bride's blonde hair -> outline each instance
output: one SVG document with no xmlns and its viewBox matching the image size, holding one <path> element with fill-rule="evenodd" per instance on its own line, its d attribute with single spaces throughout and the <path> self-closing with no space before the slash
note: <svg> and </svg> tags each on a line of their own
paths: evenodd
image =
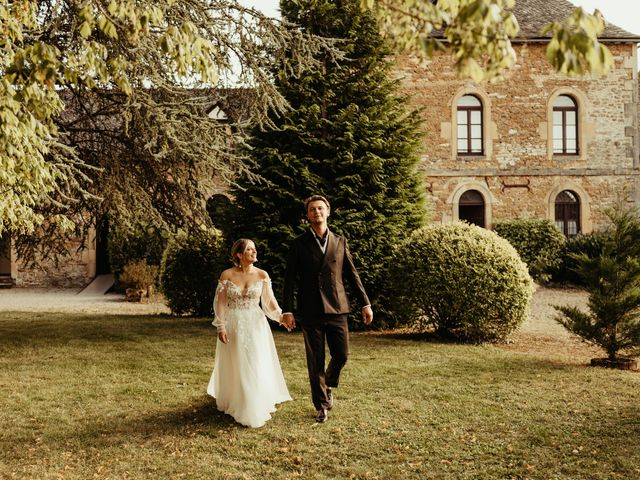
<svg viewBox="0 0 640 480">
<path fill-rule="evenodd" d="M 240 238 L 234 242 L 231 248 L 231 261 L 235 267 L 239 267 L 240 263 L 238 259 L 237 254 L 242 254 L 245 250 L 249 242 L 253 241 L 250 239 L 244 238 Z"/>
</svg>

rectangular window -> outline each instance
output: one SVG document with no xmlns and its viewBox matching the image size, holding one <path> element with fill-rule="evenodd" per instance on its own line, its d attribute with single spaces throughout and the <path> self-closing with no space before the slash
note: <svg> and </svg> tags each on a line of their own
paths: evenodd
<svg viewBox="0 0 640 480">
<path fill-rule="evenodd" d="M 577 155 L 579 146 L 578 135 L 578 110 L 576 101 L 571 97 L 567 95 L 561 95 L 554 100 L 552 115 L 552 137 L 553 153 L 563 155 Z"/>
</svg>

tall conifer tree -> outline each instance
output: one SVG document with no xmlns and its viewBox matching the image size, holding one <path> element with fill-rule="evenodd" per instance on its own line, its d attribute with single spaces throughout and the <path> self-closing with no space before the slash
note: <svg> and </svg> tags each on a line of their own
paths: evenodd
<svg viewBox="0 0 640 480">
<path fill-rule="evenodd" d="M 372 301 L 378 321 L 387 318 L 385 291 L 387 272 L 394 246 L 410 232 L 424 223 L 426 215 L 423 184 L 418 173 L 419 122 L 416 112 L 408 113 L 405 98 L 398 94 L 398 84 L 391 77 L 390 49 L 380 35 L 375 18 L 368 12 L 361 11 L 359 0 L 280 0 L 283 18 L 311 33 L 336 39 L 344 55 L 343 59 L 327 54 L 322 60 L 323 67 L 298 73 L 275 69 L 276 84 L 292 108 L 284 115 L 272 117 L 276 128 L 264 131 L 256 130 L 250 142 L 258 171 L 266 181 L 256 184 L 241 180 L 236 193 L 238 217 L 234 235 L 253 237 L 261 251 L 261 265 L 272 274 L 276 289 L 280 289 L 290 240 L 307 227 L 301 201 L 312 194 L 324 194 L 331 203 L 330 229 L 347 237 L 357 266 Z"/>
</svg>

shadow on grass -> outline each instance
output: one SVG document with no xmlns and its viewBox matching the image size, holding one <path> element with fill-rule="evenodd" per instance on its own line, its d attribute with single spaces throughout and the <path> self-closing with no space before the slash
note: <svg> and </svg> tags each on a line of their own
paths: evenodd
<svg viewBox="0 0 640 480">
<path fill-rule="evenodd" d="M 103 423 L 90 425 L 83 431 L 76 431 L 72 438 L 81 438 L 83 443 L 99 447 L 135 443 L 141 444 L 146 442 L 169 437 L 184 439 L 202 437 L 218 437 L 224 432 L 236 430 L 246 430 L 247 428 L 239 424 L 230 416 L 218 410 L 214 399 L 208 396 L 203 396 L 195 399 L 189 404 L 148 414 L 141 415 L 107 426 Z"/>
<path fill-rule="evenodd" d="M 408 362 L 417 347 L 421 354 L 420 358 L 424 361 L 424 357 L 429 358 L 427 363 L 431 365 L 441 363 L 444 370 L 449 371 L 454 370 L 463 376 L 468 374 L 472 377 L 478 373 L 494 373 L 498 375 L 506 371 L 524 377 L 538 374 L 542 371 L 564 371 L 571 369 L 584 367 L 568 362 L 561 357 L 550 355 L 551 352 L 537 352 L 533 355 L 523 355 L 517 351 L 511 351 L 506 347 L 510 344 L 500 342 L 483 344 L 463 343 L 439 336 L 434 332 L 392 331 L 364 332 L 351 341 L 356 344 L 355 351 L 359 342 L 369 343 L 374 342 L 379 346 L 397 347 L 402 344 L 410 348 L 406 353 Z"/>
<path fill-rule="evenodd" d="M 172 338 L 197 334 L 211 333 L 212 329 L 209 319 L 203 318 L 163 316 L 129 316 L 72 314 L 58 313 L 19 313 L 3 312 L 0 317 L 0 349 L 4 347 L 46 347 L 52 345 L 58 346 L 67 342 L 80 340 L 95 343 L 135 340 L 142 337 L 159 337 Z"/>
<path fill-rule="evenodd" d="M 220 428 L 225 428 L 239 426 L 232 417 L 218 410 L 214 398 L 207 396 L 201 396 L 188 405 L 139 417 L 127 423 L 121 424 L 117 430 L 118 433 L 123 433 L 129 436 L 141 435 L 146 436 L 157 433 L 168 434 L 173 434 L 189 432 L 196 432 L 207 433 L 211 427 Z"/>
</svg>

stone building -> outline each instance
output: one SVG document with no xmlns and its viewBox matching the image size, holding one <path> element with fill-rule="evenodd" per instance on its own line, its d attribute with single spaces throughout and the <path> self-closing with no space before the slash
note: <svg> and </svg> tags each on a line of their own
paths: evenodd
<svg viewBox="0 0 640 480">
<path fill-rule="evenodd" d="M 464 219 L 490 229 L 496 221 L 522 217 L 551 219 L 567 236 L 590 232 L 606 224 L 604 210 L 621 202 L 638 204 L 640 200 L 638 101 L 639 92 L 637 47 L 640 37 L 609 24 L 600 39 L 611 51 L 615 58 L 615 66 L 608 75 L 570 78 L 554 72 L 544 57 L 548 39 L 539 35 L 542 27 L 551 21 L 566 18 L 575 7 L 566 0 L 517 0 L 514 13 L 520 25 L 520 35 L 512 44 L 517 53 L 517 66 L 504 73 L 504 80 L 494 83 L 478 84 L 457 78 L 451 58 L 441 53 L 423 63 L 411 58 L 399 58 L 399 71 L 405 91 L 412 97 L 414 105 L 422 108 L 425 128 L 422 170 L 436 211 L 435 221 L 442 222 Z"/>
<path fill-rule="evenodd" d="M 638 58 L 637 47 L 640 37 L 609 24 L 600 38 L 615 56 L 615 66 L 608 75 L 570 78 L 553 72 L 544 55 L 549 38 L 539 36 L 542 27 L 551 21 L 566 18 L 575 7 L 566 0 L 517 0 L 514 12 L 520 24 L 520 37 L 512 42 L 518 56 L 517 66 L 504 73 L 504 81 L 480 85 L 457 78 L 450 57 L 440 54 L 423 63 L 411 58 L 399 58 L 398 73 L 414 105 L 423 109 L 425 131 L 422 168 L 428 191 L 432 198 L 438 223 L 462 218 L 490 229 L 497 220 L 525 217 L 550 218 L 567 236 L 590 232 L 606 224 L 604 210 L 619 203 L 640 205 L 640 151 Z M 86 248 L 80 248 L 79 240 L 69 240 L 70 256 L 57 264 L 44 258 L 39 268 L 32 268 L 18 259 L 9 239 L 0 239 L 0 286 L 82 286 L 90 282 L 93 277 L 108 270 L 105 227 L 91 234 Z M 224 122 L 228 112 L 216 102 L 208 114 Z"/>
</svg>

